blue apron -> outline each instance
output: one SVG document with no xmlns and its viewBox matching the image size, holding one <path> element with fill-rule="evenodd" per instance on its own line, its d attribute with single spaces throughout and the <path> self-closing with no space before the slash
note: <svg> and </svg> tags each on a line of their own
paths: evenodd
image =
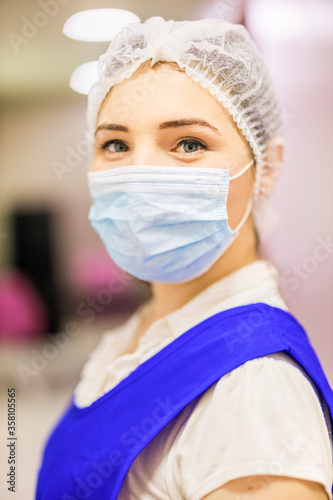
<svg viewBox="0 0 333 500">
<path fill-rule="evenodd" d="M 140 365 L 116 386 L 87 407 L 79 408 L 73 403 L 73 395 L 63 415 L 56 425 L 46 444 L 38 477 L 36 500 L 116 500 L 128 469 L 141 450 L 157 435 L 159 431 L 193 400 L 226 374 L 249 360 L 275 352 L 286 351 L 305 369 L 321 392 L 329 408 L 331 420 L 333 415 L 333 393 L 314 350 L 303 328 L 289 312 L 260 303 L 238 307 L 218 313 L 188 330 Z"/>
</svg>

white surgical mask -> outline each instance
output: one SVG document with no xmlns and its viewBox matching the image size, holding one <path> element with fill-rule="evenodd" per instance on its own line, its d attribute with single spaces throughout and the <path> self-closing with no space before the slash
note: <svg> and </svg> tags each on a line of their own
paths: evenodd
<svg viewBox="0 0 333 500">
<path fill-rule="evenodd" d="M 206 272 L 211 267 L 233 242 L 249 214 L 252 206 L 252 197 L 241 221 L 234 230 L 230 230 L 226 208 L 229 189 L 229 181 L 239 177 L 253 164 L 253 159 L 237 174 L 229 178 L 229 170 L 189 166 L 184 167 L 140 165 L 129 165 L 98 172 L 88 172 L 89 187 L 93 201 L 89 214 L 89 219 L 104 243 L 111 257 L 118 266 L 128 273 L 144 281 L 169 282 L 183 282 L 191 280 Z"/>
</svg>

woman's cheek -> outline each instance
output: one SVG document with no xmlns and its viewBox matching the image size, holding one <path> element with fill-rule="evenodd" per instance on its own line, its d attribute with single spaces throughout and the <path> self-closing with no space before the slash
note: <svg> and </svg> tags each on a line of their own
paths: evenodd
<svg viewBox="0 0 333 500">
<path fill-rule="evenodd" d="M 227 210 L 229 225 L 231 229 L 235 229 L 235 228 L 239 223 L 242 219 L 246 211 L 251 195 L 252 183 L 247 179 L 246 172 L 244 175 L 244 179 L 240 177 L 234 180 L 230 181 L 229 186 L 229 192 L 227 202 Z"/>
</svg>

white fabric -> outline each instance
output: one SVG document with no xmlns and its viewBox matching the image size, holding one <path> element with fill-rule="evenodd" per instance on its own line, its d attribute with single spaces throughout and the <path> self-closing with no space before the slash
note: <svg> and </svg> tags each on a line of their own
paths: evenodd
<svg viewBox="0 0 333 500">
<path fill-rule="evenodd" d="M 328 408 L 311 381 L 300 366 L 284 353 L 278 353 L 248 361 L 223 377 L 203 394 L 194 400 L 147 445 L 129 468 L 118 499 L 197 500 L 234 478 L 260 474 L 281 475 L 318 482 L 324 485 L 330 500 L 333 476 L 332 459 L 332 436 Z M 134 353 L 122 355 L 130 341 L 143 311 L 150 306 L 149 302 L 144 304 L 122 325 L 105 334 L 97 347 L 90 355 L 74 393 L 77 406 L 87 406 L 118 383 L 140 364 L 194 325 L 220 311 L 241 305 L 258 302 L 288 309 L 278 290 L 275 270 L 267 261 L 257 261 L 212 284 L 182 307 L 153 323 L 142 336 L 138 348 Z"/>
<path fill-rule="evenodd" d="M 252 149 L 257 165 L 257 174 L 255 192 L 259 190 L 262 165 L 261 161 L 266 142 L 273 137 L 280 136 L 282 131 L 282 117 L 274 87 L 265 62 L 244 26 L 219 19 L 204 19 L 192 21 L 182 21 L 166 20 L 159 16 L 153 16 L 143 23 L 137 22 L 131 23 L 123 27 L 111 42 L 105 54 L 100 56 L 98 64 L 98 79 L 92 86 L 88 95 L 86 116 L 89 136 L 93 140 L 99 109 L 108 92 L 114 85 L 131 76 L 143 62 L 152 59 L 151 65 L 159 61 L 176 62 L 194 81 L 198 82 L 220 101 L 230 114 Z"/>
</svg>

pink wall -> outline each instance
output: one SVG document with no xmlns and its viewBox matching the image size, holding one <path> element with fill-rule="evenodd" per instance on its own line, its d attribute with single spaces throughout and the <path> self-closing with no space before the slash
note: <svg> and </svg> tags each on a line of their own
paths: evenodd
<svg viewBox="0 0 333 500">
<path fill-rule="evenodd" d="M 269 65 L 279 96 L 283 111 L 286 146 L 284 169 L 273 198 L 273 206 L 279 217 L 279 221 L 264 243 L 267 253 L 280 270 L 281 286 L 291 310 L 306 328 L 330 382 L 333 382 L 333 165 L 333 3 L 326 0 L 250 0 L 247 5 L 246 19 L 248 28 Z"/>
</svg>

